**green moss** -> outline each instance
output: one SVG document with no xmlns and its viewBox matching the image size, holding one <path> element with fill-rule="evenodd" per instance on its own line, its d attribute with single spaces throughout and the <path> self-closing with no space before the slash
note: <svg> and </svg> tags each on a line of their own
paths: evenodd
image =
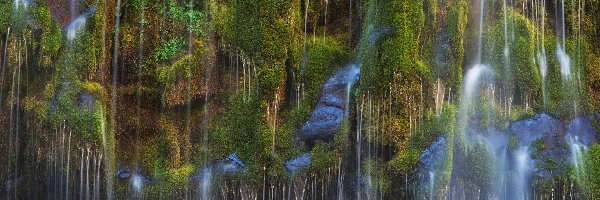
<svg viewBox="0 0 600 200">
<path fill-rule="evenodd" d="M 462 149 L 458 151 L 460 155 L 453 155 L 456 156 L 461 156 L 463 162 L 455 162 L 454 167 L 459 174 L 466 179 L 479 186 L 484 190 L 491 188 L 493 182 L 492 178 L 496 176 L 496 172 L 492 170 L 494 163 L 492 159 L 491 153 L 486 144 L 479 142 L 474 145 L 466 152 Z"/>
<path fill-rule="evenodd" d="M 516 30 L 508 38 L 508 57 L 505 56 L 504 49 L 504 26 L 503 19 L 496 20 L 491 23 L 484 26 L 483 45 L 483 63 L 488 65 L 492 68 L 496 78 L 497 88 L 502 88 L 508 96 L 513 97 L 515 104 L 533 107 L 540 107 L 542 90 L 541 85 L 541 77 L 538 67 L 533 60 L 536 58 L 535 49 L 535 37 L 537 37 L 533 22 L 515 10 L 509 9 L 506 16 L 508 21 L 512 21 L 511 30 Z"/>
<path fill-rule="evenodd" d="M 537 158 L 543 154 L 545 148 L 544 145 L 546 137 L 542 137 L 542 138 L 537 139 L 533 141 L 532 140 L 531 147 L 531 157 L 533 158 Z"/>
<path fill-rule="evenodd" d="M 584 166 L 587 170 L 586 176 L 583 177 L 583 180 L 579 180 L 579 184 L 584 190 L 587 195 L 596 194 L 600 194 L 600 144 L 595 144 L 590 147 L 588 151 L 584 153 L 583 162 L 585 163 Z"/>
<path fill-rule="evenodd" d="M 419 127 L 419 129 L 412 143 L 416 148 L 424 149 L 430 145 L 435 139 L 439 137 L 452 138 L 454 134 L 455 128 L 456 116 L 456 107 L 451 104 L 445 104 L 442 109 L 442 113 L 438 116 L 431 112 L 427 113 L 427 115 L 423 123 Z"/>
<path fill-rule="evenodd" d="M 531 109 L 526 109 L 522 107 L 518 106 L 514 106 L 511 111 L 510 116 L 511 121 L 517 121 L 533 117 L 535 114 L 533 110 Z"/>
<path fill-rule="evenodd" d="M 153 56 L 153 61 L 156 62 L 161 62 L 168 61 L 176 57 L 182 50 L 184 46 L 184 42 L 183 39 L 179 38 L 174 38 L 168 40 L 164 42 L 158 47 L 155 50 Z"/>
<path fill-rule="evenodd" d="M 420 127 L 417 135 L 413 141 L 413 145 L 420 149 L 424 149 L 430 146 L 434 140 L 439 137 L 443 137 L 445 140 L 445 148 L 444 150 L 445 154 L 442 163 L 436 173 L 435 180 L 435 192 L 434 196 L 442 196 L 446 191 L 446 186 L 449 184 L 453 167 L 453 153 L 447 153 L 449 152 L 453 152 L 454 146 L 454 140 L 456 117 L 456 109 L 454 105 L 450 104 L 447 104 L 443 106 L 441 115 L 437 116 L 432 113 L 428 113 L 427 117 Z"/>
<path fill-rule="evenodd" d="M 156 78 L 159 83 L 164 87 L 162 96 L 163 102 L 166 101 L 165 96 L 169 95 L 169 91 L 173 84 L 175 84 L 178 79 L 184 79 L 189 78 L 198 70 L 198 66 L 194 63 L 193 59 L 194 59 L 192 54 L 186 54 L 180 58 L 170 65 L 160 66 L 156 68 Z"/>
<path fill-rule="evenodd" d="M 10 17 L 10 13 L 11 7 L 12 5 L 8 2 L 4 2 L 0 3 L 0 30 L 1 32 L 5 32 L 7 29 L 9 25 Z"/>
<path fill-rule="evenodd" d="M 335 150 L 334 152 L 330 146 L 330 145 L 320 142 L 318 142 L 313 148 L 311 152 L 311 160 L 310 164 L 308 168 L 309 171 L 320 171 L 326 169 L 326 168 L 334 166 Z"/>
<path fill-rule="evenodd" d="M 317 101 L 320 96 L 322 86 L 328 78 L 334 74 L 336 70 L 340 68 L 347 59 L 344 46 L 334 39 L 329 37 L 324 38 L 319 38 L 314 40 L 310 40 L 307 45 L 307 53 L 305 62 L 306 62 L 305 66 L 300 69 L 300 74 L 305 84 L 306 91 L 305 98 L 309 106 L 316 105 Z"/>
<path fill-rule="evenodd" d="M 468 18 L 468 10 L 467 3 L 463 0 L 457 0 L 454 5 L 450 5 L 446 7 L 448 15 L 447 23 L 447 27 L 449 42 L 448 54 L 449 56 L 449 64 L 450 66 L 445 73 L 448 77 L 448 84 L 453 92 L 454 96 L 458 97 L 462 90 L 462 73 L 464 54 L 464 43 L 466 26 Z"/>
<path fill-rule="evenodd" d="M 417 163 L 418 163 L 421 152 L 415 149 L 407 149 L 409 150 L 402 151 L 395 155 L 388 163 L 388 164 L 392 170 L 396 172 L 402 174 L 406 174 L 404 175 L 411 173 L 415 168 Z"/>
<path fill-rule="evenodd" d="M 210 142 L 210 146 L 211 151 L 222 153 L 221 157 L 234 151 L 247 166 L 247 172 L 243 176 L 244 180 L 249 183 L 254 183 L 261 181 L 262 171 L 263 167 L 268 160 L 271 150 L 272 140 L 272 129 L 266 125 L 261 114 L 261 106 L 258 100 L 255 96 L 245 97 L 241 93 L 232 95 L 229 99 L 224 116 L 218 120 L 212 128 L 210 138 L 215 140 Z"/>
<path fill-rule="evenodd" d="M 507 146 L 509 151 L 515 151 L 518 147 L 520 143 L 520 142 L 518 137 L 513 135 L 514 136 L 510 136 L 508 142 Z"/>
<path fill-rule="evenodd" d="M 428 80 L 430 75 L 430 71 L 423 63 L 419 54 L 420 40 L 419 40 L 424 21 L 423 1 L 409 1 L 398 2 L 378 1 L 370 1 L 361 39 L 359 48 L 363 51 L 358 53 L 361 65 L 361 74 L 360 85 L 363 90 L 368 90 L 376 94 L 383 94 L 388 86 L 391 82 L 395 73 L 402 74 L 404 80 L 408 80 L 417 81 L 421 78 Z M 371 40 L 372 34 L 381 34 L 373 32 L 383 28 L 395 29 L 395 33 L 389 33 L 380 36 L 379 41 L 375 44 L 371 44 Z"/>
</svg>

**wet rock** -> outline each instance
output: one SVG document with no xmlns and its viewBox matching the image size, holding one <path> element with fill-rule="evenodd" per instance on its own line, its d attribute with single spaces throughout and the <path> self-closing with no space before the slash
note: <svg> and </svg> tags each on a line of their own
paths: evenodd
<svg viewBox="0 0 600 200">
<path fill-rule="evenodd" d="M 442 137 L 439 137 L 422 153 L 419 159 L 418 165 L 415 171 L 418 180 L 425 181 L 429 181 L 430 172 L 439 170 L 443 162 L 445 156 L 446 142 L 446 138 Z"/>
<path fill-rule="evenodd" d="M 435 170 L 440 167 L 444 158 L 445 154 L 446 140 L 444 137 L 439 137 L 434 141 L 430 147 L 429 147 L 421 154 L 419 162 L 419 167 L 420 165 L 423 169 L 434 170 Z"/>
<path fill-rule="evenodd" d="M 544 113 L 542 113 L 532 118 L 519 121 L 513 122 L 510 127 L 510 132 L 515 135 L 519 137 L 521 144 L 530 144 L 531 142 L 544 136 L 554 135 L 559 132 L 563 129 L 562 125 L 560 121 Z"/>
<path fill-rule="evenodd" d="M 121 180 L 125 180 L 130 178 L 131 176 L 131 172 L 128 170 L 124 168 L 118 168 L 116 174 L 118 179 Z"/>
<path fill-rule="evenodd" d="M 218 171 L 220 171 L 227 174 L 228 173 L 234 173 L 243 172 L 246 170 L 246 166 L 244 164 L 241 159 L 239 159 L 235 153 L 231 153 L 222 160 L 216 163 L 217 164 L 213 167 Z"/>
<path fill-rule="evenodd" d="M 325 142 L 329 142 L 333 140 L 343 118 L 347 103 L 347 94 L 350 87 L 359 77 L 360 68 L 355 63 L 339 70 L 336 74 L 327 80 L 323 86 L 322 90 L 322 94 L 309 119 L 300 129 L 297 136 L 300 140 L 304 142 L 307 146 L 312 147 L 317 140 L 321 140 Z"/>
<path fill-rule="evenodd" d="M 96 98 L 93 94 L 83 91 L 79 93 L 77 100 L 77 106 L 81 109 L 86 109 L 89 111 L 93 111 L 95 106 Z"/>
<path fill-rule="evenodd" d="M 566 127 L 566 133 L 585 146 L 589 146 L 595 143 L 597 143 L 597 139 L 596 132 L 592 125 L 592 120 L 596 120 L 596 114 L 591 116 L 584 116 L 573 119 Z"/>
<path fill-rule="evenodd" d="M 226 175 L 242 173 L 246 171 L 246 167 L 242 160 L 234 153 L 232 153 L 222 159 L 207 165 L 203 168 L 199 169 L 194 172 L 189 176 L 189 180 L 194 181 L 200 181 L 204 179 L 208 176 L 212 176 L 213 173 L 216 173 L 220 175 Z"/>
<path fill-rule="evenodd" d="M 291 173 L 295 173 L 296 172 L 300 169 L 310 164 L 311 160 L 310 153 L 306 153 L 288 161 L 284 164 L 286 169 Z"/>
<path fill-rule="evenodd" d="M 59 106 L 66 106 L 60 104 L 59 100 L 60 98 L 69 97 L 72 92 L 77 92 L 76 99 L 71 99 L 70 102 L 81 110 L 92 111 L 95 109 L 96 97 L 95 95 L 85 91 L 75 91 L 75 89 L 70 81 L 65 81 L 60 83 L 60 84 L 56 90 L 55 94 L 51 101 L 49 102 L 49 106 L 50 112 L 55 113 L 60 109 L 64 109 Z"/>
</svg>

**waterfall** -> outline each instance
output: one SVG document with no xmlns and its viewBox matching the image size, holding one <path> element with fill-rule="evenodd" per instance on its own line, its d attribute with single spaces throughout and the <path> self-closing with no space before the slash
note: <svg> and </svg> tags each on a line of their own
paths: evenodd
<svg viewBox="0 0 600 200">
<path fill-rule="evenodd" d="M 570 59 L 566 51 L 566 37 L 564 9 L 565 9 L 564 4 L 564 0 L 561 0 L 560 8 L 558 14 L 560 17 L 560 24 L 561 26 L 559 30 L 560 31 L 562 31 L 556 34 L 560 36 L 560 41 L 557 41 L 557 57 L 559 61 L 561 72 L 563 79 L 568 80 L 566 81 L 570 80 L 571 71 L 570 64 Z"/>
<path fill-rule="evenodd" d="M 71 144 L 71 131 L 69 131 L 68 145 L 67 150 L 67 170 L 66 175 L 67 179 L 66 180 L 66 188 L 65 199 L 69 199 L 69 182 L 70 162 Z"/>
<path fill-rule="evenodd" d="M 510 71 L 508 69 L 510 66 L 510 54 L 508 38 L 507 28 L 507 16 L 508 18 L 507 11 L 506 0 L 503 1 L 504 22 L 504 46 L 503 53 L 505 60 L 505 70 L 506 72 Z M 482 28 L 481 24 L 480 26 L 480 30 Z M 483 21 L 480 21 L 480 23 L 483 23 Z M 483 9 L 483 4 L 482 7 Z"/>
<path fill-rule="evenodd" d="M 136 199 L 143 199 L 143 190 L 144 182 L 143 177 L 136 172 L 134 172 L 131 178 L 131 186 L 133 190 L 133 197 Z"/>
<path fill-rule="evenodd" d="M 538 52 L 538 56 L 537 54 L 540 71 L 540 72 L 542 79 L 541 81 L 542 85 L 542 97 L 544 109 L 545 109 L 546 105 L 546 86 L 547 68 L 546 52 L 545 47 L 545 1 L 543 0 L 541 2 L 542 9 L 541 7 L 541 52 Z"/>
<path fill-rule="evenodd" d="M 84 175 L 84 168 L 83 170 L 84 164 L 84 151 L 85 151 L 82 147 L 81 149 L 81 155 L 80 159 L 81 159 L 80 171 L 79 175 L 80 174 L 79 197 L 80 195 L 79 199 L 82 200 L 83 200 L 83 195 Z"/>
<path fill-rule="evenodd" d="M 210 167 L 208 167 L 203 170 L 203 173 L 201 181 L 199 182 L 200 190 L 199 189 L 200 194 L 199 196 L 201 200 L 206 200 L 210 199 L 210 192 L 212 177 L 212 171 Z"/>
<path fill-rule="evenodd" d="M 573 165 L 573 166 L 575 173 L 576 179 L 579 180 L 585 179 L 584 176 L 586 176 L 585 170 L 585 166 L 583 164 L 583 153 L 587 151 L 587 147 L 581 142 L 578 136 L 574 136 L 570 134 L 566 135 L 565 134 L 565 138 L 569 147 L 571 159 L 570 161 Z"/>
<path fill-rule="evenodd" d="M 361 168 L 361 161 L 362 163 L 361 156 L 361 150 L 362 136 L 361 131 L 362 133 L 362 127 L 364 108 L 363 103 L 364 105 L 364 100 L 362 104 L 361 102 L 360 108 L 358 112 L 357 125 L 358 126 L 356 132 L 356 157 L 357 161 L 356 176 L 356 198 L 360 200 L 361 198 Z"/>
<path fill-rule="evenodd" d="M 527 146 L 522 146 L 515 152 L 516 174 L 515 189 L 517 198 L 523 200 L 527 199 L 528 195 L 528 184 L 529 176 L 528 178 L 529 170 L 529 162 L 530 158 Z"/>
<path fill-rule="evenodd" d="M 475 63 L 477 64 L 481 64 L 482 50 L 482 38 L 483 28 L 484 14 L 485 0 L 481 0 L 480 3 L 480 11 L 479 26 L 479 30 L 477 44 L 477 51 Z"/>
<path fill-rule="evenodd" d="M 90 151 L 89 146 L 87 150 L 86 161 L 86 166 L 85 177 L 86 175 L 85 182 L 85 199 L 88 200 L 90 199 L 90 183 L 89 179 L 90 179 L 89 173 L 90 163 Z"/>
<path fill-rule="evenodd" d="M 71 19 L 74 19 L 78 11 L 77 10 L 77 0 L 70 0 L 70 7 Z"/>
<path fill-rule="evenodd" d="M 66 29 L 66 36 L 69 46 L 75 40 L 77 35 L 84 29 L 87 21 L 87 18 L 91 16 L 95 12 L 95 8 L 91 7 L 89 10 L 79 16 L 69 23 Z"/>
</svg>

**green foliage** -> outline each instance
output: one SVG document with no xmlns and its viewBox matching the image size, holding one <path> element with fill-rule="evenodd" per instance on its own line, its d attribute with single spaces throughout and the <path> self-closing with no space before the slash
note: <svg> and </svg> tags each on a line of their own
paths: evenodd
<svg viewBox="0 0 600 200">
<path fill-rule="evenodd" d="M 199 36 L 203 36 L 204 32 L 203 28 L 205 27 L 204 14 L 200 11 L 193 8 L 192 4 L 189 3 L 182 7 L 177 5 L 175 0 L 170 0 L 168 3 L 167 13 L 169 18 L 173 21 L 179 23 L 188 25 L 188 31 L 192 32 Z"/>
<path fill-rule="evenodd" d="M 441 165 L 437 170 L 435 178 L 435 192 L 434 196 L 438 195 L 442 195 L 444 188 L 449 184 L 453 167 L 453 153 L 448 152 L 453 152 L 454 146 L 454 140 L 456 117 L 456 107 L 450 103 L 443 106 L 441 115 L 437 116 L 430 112 L 419 128 L 418 133 L 413 141 L 413 144 L 416 148 L 423 149 L 427 148 L 437 138 L 442 136 L 445 140 L 445 148 L 444 150 L 445 154 Z"/>
<path fill-rule="evenodd" d="M 540 157 L 544 150 L 544 145 L 546 137 L 542 137 L 542 138 L 537 139 L 533 141 L 532 140 L 531 147 L 531 157 L 534 158 Z"/>
<path fill-rule="evenodd" d="M 168 61 L 176 57 L 182 50 L 185 44 L 182 38 L 173 38 L 173 39 L 166 40 L 168 41 L 162 43 L 154 52 L 153 57 L 153 61 L 156 62 L 161 62 Z"/>
<path fill-rule="evenodd" d="M 102 91 L 103 89 L 96 82 L 97 91 L 88 91 L 84 89 L 83 85 L 88 85 L 91 83 L 83 83 L 77 82 L 73 83 L 69 82 L 62 82 L 55 86 L 53 82 L 46 86 L 46 97 L 50 99 L 48 107 L 41 107 L 48 110 L 41 112 L 40 113 L 49 114 L 43 118 L 49 117 L 51 123 L 57 125 L 66 121 L 66 125 L 72 128 L 74 132 L 79 134 L 88 141 L 100 143 L 102 139 L 103 124 L 106 118 L 103 104 L 100 101 L 90 102 L 94 104 L 92 105 L 79 104 L 80 96 L 84 93 L 90 93 L 97 98 L 92 92 Z"/>
</svg>

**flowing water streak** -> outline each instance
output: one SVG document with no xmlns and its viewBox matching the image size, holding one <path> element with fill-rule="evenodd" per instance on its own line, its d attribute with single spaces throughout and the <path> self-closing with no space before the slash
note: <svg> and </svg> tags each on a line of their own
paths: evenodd
<svg viewBox="0 0 600 200">
<path fill-rule="evenodd" d="M 430 185 L 430 198 L 428 199 L 433 200 L 435 196 L 434 193 L 435 176 L 435 172 L 433 171 L 429 171 L 429 175 L 430 181 L 429 179 Z"/>
<path fill-rule="evenodd" d="M 479 27 L 479 31 L 477 47 L 477 51 L 475 63 L 477 64 L 481 64 L 482 50 L 482 38 L 483 26 L 484 14 L 484 10 L 485 0 L 481 0 L 480 3 L 480 12 Z"/>
<path fill-rule="evenodd" d="M 212 178 L 212 171 L 211 167 L 206 167 L 203 171 L 202 179 L 200 183 L 200 199 L 203 200 L 208 200 L 210 197 L 210 190 Z"/>
<path fill-rule="evenodd" d="M 67 150 L 67 166 L 66 175 L 67 179 L 66 180 L 66 186 L 65 199 L 69 199 L 69 180 L 70 166 L 70 162 L 71 138 L 71 131 L 69 131 L 68 145 Z"/>
<path fill-rule="evenodd" d="M 100 198 L 100 183 L 101 175 L 100 177 L 101 172 L 102 160 L 103 154 L 99 154 L 98 159 L 96 160 L 98 160 L 96 168 L 97 169 L 95 181 L 94 186 L 95 186 L 94 193 L 94 199 L 99 200 Z"/>
<path fill-rule="evenodd" d="M 81 159 L 80 171 L 79 175 L 80 173 L 79 197 L 80 200 L 83 200 L 83 189 L 84 181 L 83 183 L 84 177 L 83 179 L 84 173 L 84 155 L 85 149 L 83 148 L 81 148 L 81 155 L 80 159 Z"/>
<path fill-rule="evenodd" d="M 522 146 L 514 153 L 516 153 L 515 157 L 516 169 L 516 183 L 515 188 L 517 192 L 517 198 L 523 200 L 527 199 L 528 193 L 528 184 L 527 179 L 528 181 L 528 175 L 530 170 L 528 165 L 530 154 L 529 156 L 529 151 L 527 146 Z"/>
<path fill-rule="evenodd" d="M 571 72 L 570 65 L 570 59 L 566 51 L 566 37 L 564 9 L 565 9 L 564 4 L 564 0 L 562 0 L 560 6 L 560 11 L 558 15 L 560 16 L 560 23 L 561 25 L 560 32 L 557 34 L 560 35 L 560 39 L 557 43 L 557 57 L 559 60 L 560 65 L 561 69 L 561 73 L 563 78 L 563 80 L 569 81 L 570 79 Z"/>
<path fill-rule="evenodd" d="M 76 18 L 72 22 L 71 21 L 67 27 L 67 31 L 66 36 L 68 43 L 68 44 L 72 44 L 78 33 L 84 28 L 87 21 L 87 14 L 82 14 Z"/>
<path fill-rule="evenodd" d="M 78 0 L 70 0 L 70 7 L 71 19 L 74 19 L 77 14 L 77 3 L 76 1 Z"/>
<path fill-rule="evenodd" d="M 20 98 L 21 92 L 20 94 L 21 82 L 21 54 L 19 54 L 18 70 L 17 85 L 17 89 L 16 114 L 15 135 L 16 135 L 15 140 L 15 153 L 16 151 L 15 158 L 16 156 L 15 163 L 15 178 L 14 185 L 15 199 L 17 198 L 18 188 L 17 190 L 18 182 L 18 173 L 19 165 L 18 167 L 19 159 L 19 155 L 20 147 L 19 149 L 20 143 L 19 145 L 20 119 L 20 100 L 21 102 Z M 26 62 L 25 60 L 25 65 L 27 65 L 27 43 L 28 42 L 24 41 L 25 56 Z"/>
<path fill-rule="evenodd" d="M 565 136 L 567 140 L 571 154 L 571 164 L 572 162 L 574 168 L 575 174 L 577 180 L 583 180 L 586 175 L 585 171 L 585 167 L 583 164 L 583 153 L 588 149 L 585 145 L 581 143 L 578 137 L 579 136 L 573 136 L 569 134 Z"/>
<path fill-rule="evenodd" d="M 7 54 L 7 50 L 10 32 L 10 27 L 7 28 L 6 37 L 4 41 L 4 49 L 2 61 L 2 72 L 0 75 L 0 85 L 4 85 L 5 75 L 6 64 Z M 3 89 L 5 87 L 0 87 L 0 105 L 1 105 L 2 105 L 2 101 Z M 0 111 L 2 109 L 1 106 L 0 107 Z"/>
<path fill-rule="evenodd" d="M 543 100 L 544 108 L 546 107 L 546 88 L 547 66 L 546 54 L 545 45 L 545 1 L 543 0 L 541 2 L 541 52 L 538 52 L 538 56 L 537 54 L 541 74 L 542 78 L 542 96 Z"/>
<path fill-rule="evenodd" d="M 361 199 L 361 189 L 360 185 L 361 175 L 361 150 L 362 136 L 361 132 L 362 132 L 364 108 L 364 99 L 362 104 L 361 102 L 360 108 L 358 113 L 359 113 L 357 124 L 356 137 L 356 156 L 357 160 L 356 177 L 356 198 L 359 200 Z M 358 110 L 358 106 L 357 104 L 357 108 Z"/>
<path fill-rule="evenodd" d="M 114 34 L 113 45 L 113 51 L 112 70 L 111 77 L 112 75 L 111 100 L 111 130 L 110 147 L 105 147 L 105 153 L 107 161 L 105 164 L 106 168 L 106 172 L 110 173 L 114 172 L 114 135 L 116 132 L 116 121 L 117 93 L 118 71 L 119 30 L 120 23 L 121 9 L 121 0 L 117 0 L 116 5 Z M 114 179 L 112 175 L 106 175 L 106 198 L 109 200 L 113 200 L 113 181 Z"/>
<path fill-rule="evenodd" d="M 86 170 L 85 175 L 86 173 L 85 184 L 86 187 L 85 192 L 85 199 L 88 200 L 90 199 L 90 186 L 89 177 L 90 159 L 90 150 L 88 146 L 87 150 L 86 161 Z"/>
<path fill-rule="evenodd" d="M 506 0 L 503 1 L 504 21 L 504 46 L 503 53 L 505 60 L 505 70 L 506 72 L 510 71 L 508 69 L 510 66 L 510 56 L 509 51 L 510 53 L 509 47 L 507 29 L 508 29 L 507 24 L 507 16 L 508 18 L 507 11 Z M 480 23 L 483 23 L 483 21 L 480 21 Z M 480 26 L 480 30 L 482 27 L 483 26 Z M 481 48 L 481 47 L 482 46 L 478 47 Z M 482 7 L 483 9 L 483 4 Z"/>
<path fill-rule="evenodd" d="M 142 197 L 143 192 L 143 188 L 144 182 L 143 177 L 136 172 L 134 172 L 131 178 L 131 184 L 133 191 L 133 197 L 136 199 L 143 199 L 143 195 Z"/>
</svg>

